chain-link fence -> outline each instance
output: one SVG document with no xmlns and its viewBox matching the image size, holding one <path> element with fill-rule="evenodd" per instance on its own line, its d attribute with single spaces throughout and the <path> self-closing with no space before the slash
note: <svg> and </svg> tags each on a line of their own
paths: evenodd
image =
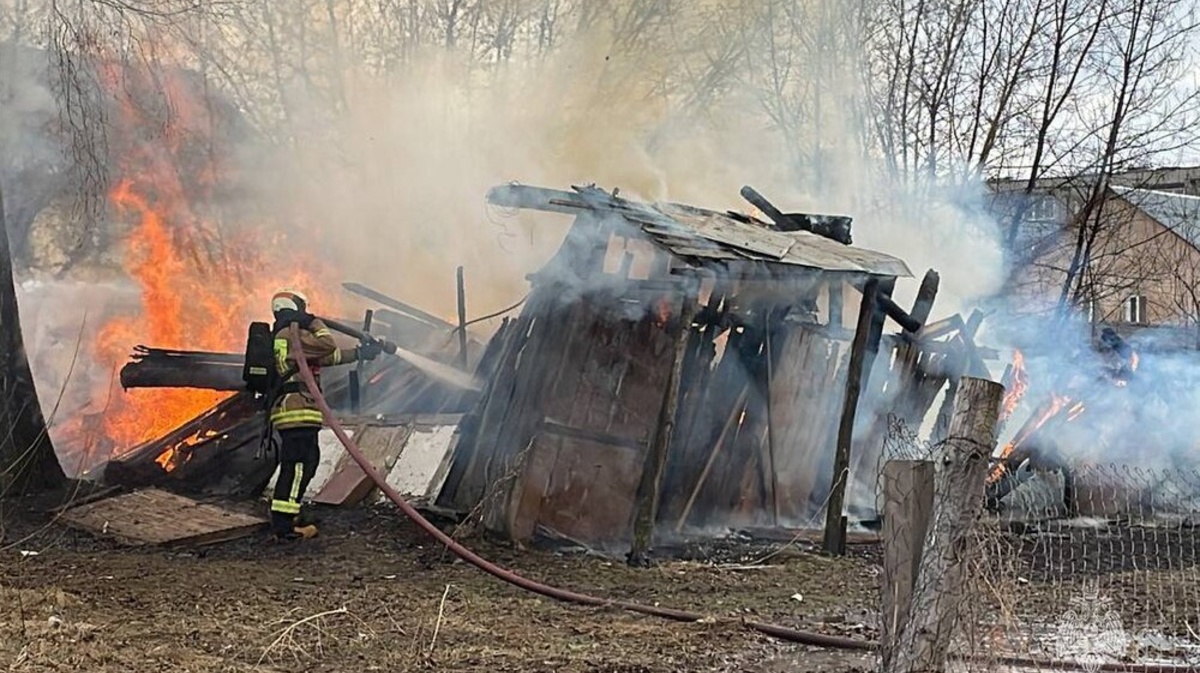
<svg viewBox="0 0 1200 673">
<path fill-rule="evenodd" d="M 988 466 L 982 515 L 958 529 L 953 517 L 952 484 L 946 483 L 948 444 L 923 444 L 912 430 L 894 421 L 889 429 L 877 489 L 879 511 L 884 513 L 885 562 L 883 596 L 884 641 L 911 648 L 915 630 L 904 625 L 933 626 L 956 660 L 956 670 L 993 670 L 1006 664 L 1020 669 L 1051 669 L 1069 662 L 1083 670 L 1162 670 L 1163 665 L 1200 668 L 1200 472 L 1186 467 L 1151 469 L 1130 465 L 1061 463 L 1057 465 L 1015 469 Z M 903 609 L 906 577 L 916 602 L 910 612 L 898 614 L 897 602 Z M 889 611 L 896 637 L 889 642 Z M 958 576 L 953 573 L 954 560 L 961 560 Z M 930 610 L 946 614 L 927 619 Z"/>
</svg>

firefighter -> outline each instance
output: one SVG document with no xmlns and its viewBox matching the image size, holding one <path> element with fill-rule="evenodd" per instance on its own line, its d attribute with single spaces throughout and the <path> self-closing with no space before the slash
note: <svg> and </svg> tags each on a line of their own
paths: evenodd
<svg viewBox="0 0 1200 673">
<path fill-rule="evenodd" d="M 1109 377 L 1119 385 L 1126 385 L 1131 378 L 1134 368 L 1135 355 L 1133 349 L 1110 327 L 1105 327 L 1102 331 L 1099 339 L 1100 343 L 1100 352 L 1107 368 Z"/>
<path fill-rule="evenodd" d="M 270 506 L 272 536 L 279 541 L 314 537 L 318 531 L 315 525 L 300 518 L 302 499 L 319 463 L 318 431 L 324 426 L 322 413 L 298 372 L 295 353 L 291 352 L 290 325 L 298 323 L 300 339 L 305 356 L 319 385 L 320 367 L 374 359 L 381 351 L 381 344 L 368 340 L 352 349 L 339 349 L 327 324 L 309 313 L 306 296 L 299 291 L 286 289 L 278 291 L 272 298 L 274 352 L 276 368 L 283 379 L 270 407 L 269 422 L 279 438 L 278 455 L 279 471 Z"/>
</svg>

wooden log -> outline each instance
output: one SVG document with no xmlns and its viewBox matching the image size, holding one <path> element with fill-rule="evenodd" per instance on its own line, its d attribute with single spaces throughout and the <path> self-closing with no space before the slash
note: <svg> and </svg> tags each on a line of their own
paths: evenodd
<svg viewBox="0 0 1200 673">
<path fill-rule="evenodd" d="M 120 372 L 120 380 L 123 388 L 190 388 L 223 391 L 241 391 L 246 389 L 243 373 L 242 355 L 174 352 L 170 353 L 152 350 L 141 356 L 135 355 L 135 359 L 123 366 Z"/>
<path fill-rule="evenodd" d="M 652 542 L 653 530 L 656 523 L 668 449 L 674 429 L 678 407 L 680 381 L 685 353 L 692 333 L 692 320 L 697 309 L 694 284 L 685 294 L 679 320 L 670 375 L 666 387 L 657 430 L 644 464 L 642 479 L 638 492 L 633 540 L 628 558 L 630 565 L 644 564 Z"/>
<path fill-rule="evenodd" d="M 882 660 L 886 668 L 891 659 L 898 631 L 909 615 L 912 595 L 919 569 L 922 551 L 932 512 L 934 489 L 934 465 L 931 461 L 893 460 L 886 463 L 883 470 L 883 525 L 881 535 L 883 546 L 883 586 L 880 645 Z"/>
<path fill-rule="evenodd" d="M 934 514 L 926 535 L 923 554 L 908 617 L 902 621 L 886 673 L 922 673 L 945 670 L 948 650 L 962 609 L 966 600 L 962 594 L 962 581 L 971 560 L 973 530 L 982 510 L 989 457 L 995 442 L 999 408 L 1004 389 L 1000 384 L 984 379 L 965 377 L 961 380 L 948 436 L 936 461 L 942 466 L 935 479 Z"/>
<path fill-rule="evenodd" d="M 826 513 L 824 548 L 829 554 L 844 554 L 844 530 L 841 524 L 849 467 L 854 421 L 860 393 L 871 328 L 875 315 L 876 298 L 879 286 L 879 279 L 871 278 L 864 285 L 856 332 L 851 352 L 843 407 L 838 431 L 829 500 Z"/>
</svg>

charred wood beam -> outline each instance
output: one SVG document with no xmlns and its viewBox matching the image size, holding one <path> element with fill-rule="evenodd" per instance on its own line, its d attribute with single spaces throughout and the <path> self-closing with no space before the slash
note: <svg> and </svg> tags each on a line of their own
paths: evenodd
<svg viewBox="0 0 1200 673">
<path fill-rule="evenodd" d="M 845 531 L 842 513 L 848 476 L 854 421 L 859 398 L 864 378 L 864 371 L 867 367 L 872 328 L 876 315 L 875 308 L 880 287 L 879 278 L 869 278 L 864 286 L 855 336 L 848 365 L 847 382 L 841 419 L 839 424 L 830 495 L 827 509 L 824 536 L 824 549 L 831 554 L 840 554 L 844 553 Z"/>
<path fill-rule="evenodd" d="M 882 295 L 879 295 L 876 301 L 883 312 L 899 324 L 907 333 L 916 333 L 921 329 L 922 323 L 911 316 L 890 297 Z"/>
<path fill-rule="evenodd" d="M 907 332 L 913 334 L 921 331 L 931 312 L 938 289 L 940 278 L 936 271 L 931 269 L 926 272 L 916 298 L 912 312 L 907 312 L 902 308 L 887 294 L 880 294 L 878 300 L 881 309 Z"/>
<path fill-rule="evenodd" d="M 925 274 L 919 287 L 912 311 L 908 315 L 923 326 L 928 321 L 940 284 L 940 276 L 934 269 L 928 269 Z"/>
<path fill-rule="evenodd" d="M 237 354 L 181 351 L 150 348 L 138 345 L 131 361 L 122 368 L 120 374 L 121 386 L 126 389 L 139 388 L 192 388 L 223 391 L 243 391 L 246 386 L 243 376 L 243 355 Z"/>
<path fill-rule="evenodd" d="M 455 329 L 454 325 L 441 318 L 361 284 L 352 282 L 344 282 L 342 287 L 350 292 L 377 302 L 394 310 L 426 323 L 431 326 L 449 331 Z"/>
<path fill-rule="evenodd" d="M 589 206 L 576 194 L 565 191 L 519 185 L 499 185 L 487 191 L 486 200 L 491 204 L 506 208 L 529 209 L 572 215 L 577 215 L 581 209 L 585 209 Z"/>
<path fill-rule="evenodd" d="M 740 192 L 741 196 L 765 214 L 774 224 L 777 230 L 787 232 L 804 230 L 847 245 L 852 244 L 851 227 L 851 218 L 842 216 L 815 215 L 796 213 L 783 213 L 779 210 L 764 197 L 750 186 L 743 186 Z"/>
</svg>

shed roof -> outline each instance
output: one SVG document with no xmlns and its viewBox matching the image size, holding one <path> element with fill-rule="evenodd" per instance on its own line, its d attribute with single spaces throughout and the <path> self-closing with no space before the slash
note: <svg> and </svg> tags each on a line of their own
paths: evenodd
<svg viewBox="0 0 1200 673">
<path fill-rule="evenodd" d="M 759 262 L 830 271 L 852 272 L 895 277 L 911 277 L 911 271 L 901 259 L 884 253 L 846 245 L 807 231 L 782 232 L 755 218 L 730 212 L 724 213 L 671 202 L 640 203 L 618 197 L 593 187 L 576 187 L 571 192 L 516 185 L 502 185 L 489 190 L 488 201 L 497 205 L 575 214 L 588 210 L 622 218 L 646 234 L 649 239 L 676 256 L 700 264 L 730 262 Z"/>
<path fill-rule="evenodd" d="M 1200 197 L 1161 191 L 1131 188 L 1113 185 L 1110 189 L 1121 198 L 1140 210 L 1196 247 L 1200 249 Z"/>
</svg>

